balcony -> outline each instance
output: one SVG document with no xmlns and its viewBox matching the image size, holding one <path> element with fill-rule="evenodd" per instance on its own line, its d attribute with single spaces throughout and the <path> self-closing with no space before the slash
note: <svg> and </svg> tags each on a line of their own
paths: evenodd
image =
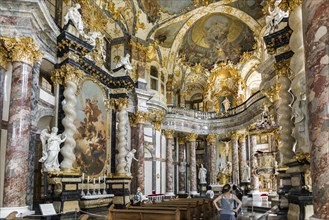
<svg viewBox="0 0 329 220">
<path fill-rule="evenodd" d="M 263 110 L 263 106 L 270 103 L 268 99 L 261 92 L 257 92 L 242 104 L 234 108 L 229 109 L 227 113 L 205 112 L 179 107 L 169 107 L 167 114 L 164 120 L 162 125 L 162 129 L 172 129 L 178 131 L 184 132 L 201 134 L 205 135 L 213 133 L 220 134 L 224 134 L 228 132 L 238 130 L 244 128 L 258 119 Z"/>
</svg>

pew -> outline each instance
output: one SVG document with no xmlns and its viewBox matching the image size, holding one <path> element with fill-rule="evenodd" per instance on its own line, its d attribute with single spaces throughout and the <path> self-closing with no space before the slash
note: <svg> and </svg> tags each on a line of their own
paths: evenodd
<svg viewBox="0 0 329 220">
<path fill-rule="evenodd" d="M 109 213 L 108 220 L 160 220 L 158 219 L 165 220 L 180 220 L 180 210 L 178 209 L 168 211 L 164 210 L 142 210 L 122 209 L 114 209 L 113 203 L 109 209 Z"/>
<path fill-rule="evenodd" d="M 156 212 L 159 210 L 168 211 L 174 211 L 177 209 L 179 209 L 180 213 L 180 220 L 192 220 L 193 218 L 189 204 L 187 207 L 183 207 L 159 206 L 148 205 L 140 206 L 131 206 L 129 203 L 127 206 L 127 209 L 134 210 L 152 210 Z"/>
</svg>

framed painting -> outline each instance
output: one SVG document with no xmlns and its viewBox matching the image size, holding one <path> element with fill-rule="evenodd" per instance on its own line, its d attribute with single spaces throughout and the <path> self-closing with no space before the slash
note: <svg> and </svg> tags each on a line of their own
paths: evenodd
<svg viewBox="0 0 329 220">
<path fill-rule="evenodd" d="M 78 88 L 77 95 L 77 117 L 74 123 L 77 129 L 74 137 L 76 141 L 75 153 L 77 165 L 86 176 L 98 176 L 104 174 L 106 170 L 110 154 L 110 130 L 109 132 L 110 124 L 110 118 L 105 106 L 104 101 L 107 98 L 104 90 L 99 83 L 90 78 L 85 76 Z"/>
</svg>

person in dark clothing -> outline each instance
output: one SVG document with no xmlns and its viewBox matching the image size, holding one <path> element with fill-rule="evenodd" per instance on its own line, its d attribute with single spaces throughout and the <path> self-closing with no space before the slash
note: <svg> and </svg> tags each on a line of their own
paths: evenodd
<svg viewBox="0 0 329 220">
<path fill-rule="evenodd" d="M 243 193 L 242 191 L 237 185 L 233 185 L 232 189 L 232 193 L 236 195 L 237 198 L 241 201 L 242 201 Z M 241 208 L 240 210 L 239 208 L 235 214 L 236 218 L 237 216 L 237 214 L 241 212 Z M 234 203 L 234 207 L 238 207 L 238 204 L 235 200 Z"/>
</svg>

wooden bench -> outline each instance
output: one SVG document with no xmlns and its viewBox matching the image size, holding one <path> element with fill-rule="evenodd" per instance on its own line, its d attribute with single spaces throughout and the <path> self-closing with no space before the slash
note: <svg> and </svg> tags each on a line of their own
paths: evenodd
<svg viewBox="0 0 329 220">
<path fill-rule="evenodd" d="M 165 220 L 180 220 L 180 210 L 178 209 L 168 211 L 164 210 L 142 210 L 122 209 L 114 209 L 113 203 L 109 209 L 109 213 L 108 220 L 160 220 L 158 219 Z"/>
<path fill-rule="evenodd" d="M 199 201 L 184 201 L 180 202 L 176 201 L 175 202 L 169 201 L 160 203 L 152 204 L 146 204 L 143 206 L 150 206 L 163 207 L 180 208 L 189 208 L 192 216 L 193 216 L 193 219 L 200 219 L 202 210 L 202 206 L 199 203 Z"/>
<path fill-rule="evenodd" d="M 155 205 L 133 206 L 127 205 L 127 209 L 134 210 L 152 210 L 156 212 L 159 210 L 168 211 L 174 211 L 177 209 L 179 209 L 180 213 L 180 220 L 192 220 L 193 218 L 189 204 L 187 207 L 183 207 L 161 206 L 157 205 L 156 207 Z"/>
</svg>

